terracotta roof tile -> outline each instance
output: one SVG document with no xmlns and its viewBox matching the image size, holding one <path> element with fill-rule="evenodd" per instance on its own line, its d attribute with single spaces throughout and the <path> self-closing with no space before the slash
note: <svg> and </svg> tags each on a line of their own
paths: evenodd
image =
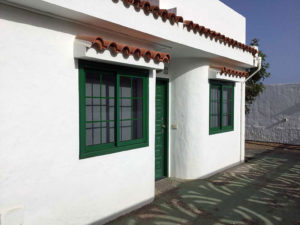
<svg viewBox="0 0 300 225">
<path fill-rule="evenodd" d="M 224 67 L 211 67 L 217 69 L 217 70 L 221 70 L 220 71 L 221 76 L 223 74 L 228 75 L 232 75 L 240 77 L 247 77 L 249 75 L 248 72 L 244 71 L 236 70 L 230 68 Z"/>
<path fill-rule="evenodd" d="M 102 37 L 98 36 L 81 35 L 77 35 L 76 38 L 77 39 L 86 41 L 91 42 L 91 47 L 95 48 L 98 51 L 110 50 L 113 55 L 119 54 L 120 53 L 127 57 L 131 55 L 138 59 L 142 57 L 147 61 L 151 60 L 152 59 L 157 63 L 161 62 L 168 63 L 169 63 L 170 59 L 171 59 L 170 54 L 162 52 L 155 51 L 143 48 L 140 48 L 135 46 L 131 46 L 124 44 L 108 40 L 104 40 Z"/>
<path fill-rule="evenodd" d="M 236 47 L 242 49 L 245 51 L 252 53 L 254 57 L 258 52 L 255 48 L 245 45 L 234 40 L 222 34 L 210 29 L 188 20 L 184 20 L 182 16 L 178 16 L 174 13 L 167 12 L 169 11 L 165 9 L 160 9 L 159 7 L 155 5 L 151 5 L 148 1 L 134 0 L 123 0 L 123 3 L 127 6 L 132 5 L 136 8 L 141 9 L 143 9 L 146 14 L 151 13 L 153 14 L 155 18 L 161 17 L 164 21 L 169 20 L 171 24 L 180 23 L 178 22 L 183 23 L 186 28 L 187 26 L 187 30 L 189 31 L 193 30 L 194 33 L 199 33 L 200 35 L 204 34 L 206 37 L 210 37 L 212 39 L 218 40 L 229 46 Z"/>
</svg>

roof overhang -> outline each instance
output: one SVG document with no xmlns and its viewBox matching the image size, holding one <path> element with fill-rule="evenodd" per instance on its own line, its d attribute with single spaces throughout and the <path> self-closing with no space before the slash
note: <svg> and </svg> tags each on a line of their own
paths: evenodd
<svg viewBox="0 0 300 225">
<path fill-rule="evenodd" d="M 122 54 L 118 54 L 114 55 L 109 50 L 105 50 L 100 53 L 94 48 L 91 47 L 91 42 L 83 40 L 75 39 L 74 42 L 74 58 L 78 59 L 82 59 L 92 61 L 104 62 L 105 63 L 121 65 L 133 67 L 138 68 L 146 69 L 163 70 L 164 68 L 164 62 L 156 63 L 153 60 L 147 61 L 143 58 L 137 59 L 132 55 L 129 56 L 125 58 Z"/>
<path fill-rule="evenodd" d="M 244 82 L 246 78 L 246 76 L 241 76 L 236 74 L 224 73 L 223 73 L 221 69 L 216 68 L 212 67 L 210 67 L 209 72 L 209 79 L 223 80 L 227 81 L 236 82 Z"/>
<path fill-rule="evenodd" d="M 217 62 L 217 61 L 243 68 L 249 68 L 254 67 L 258 64 L 252 54 L 241 49 L 226 45 L 225 44 L 197 34 L 188 30 L 183 23 L 178 23 L 171 25 L 169 20 L 163 21 L 160 17 L 155 19 L 152 14 L 146 15 L 143 10 L 136 10 L 133 6 L 125 7 L 122 1 L 115 1 L 109 0 L 105 1 L 93 0 L 86 1 L 68 0 L 3 0 L 4 3 L 12 5 L 55 17 L 70 20 L 92 26 L 97 30 L 103 29 L 107 31 L 115 32 L 127 37 L 132 37 L 151 44 L 155 47 L 152 48 L 159 51 L 166 51 L 170 53 L 173 58 L 205 58 Z"/>
</svg>

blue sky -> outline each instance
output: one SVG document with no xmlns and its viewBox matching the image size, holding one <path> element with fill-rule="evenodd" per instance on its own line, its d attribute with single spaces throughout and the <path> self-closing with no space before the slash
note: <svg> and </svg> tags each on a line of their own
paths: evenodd
<svg viewBox="0 0 300 225">
<path fill-rule="evenodd" d="M 239 13 L 246 17 L 247 29 L 247 45 L 255 37 L 260 40 L 260 49 L 268 56 L 267 60 L 270 64 L 269 72 L 273 75 L 270 78 L 265 80 L 264 84 L 291 83 L 300 83 L 300 0 L 220 0 Z"/>
</svg>

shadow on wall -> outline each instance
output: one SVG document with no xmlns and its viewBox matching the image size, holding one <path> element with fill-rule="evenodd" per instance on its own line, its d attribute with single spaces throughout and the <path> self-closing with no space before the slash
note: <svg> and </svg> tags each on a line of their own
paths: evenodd
<svg viewBox="0 0 300 225">
<path fill-rule="evenodd" d="M 300 111 L 300 102 L 299 102 L 285 110 L 274 115 L 274 116 L 283 115 L 292 115 L 296 113 L 299 113 Z"/>
<path fill-rule="evenodd" d="M 270 129 L 275 127 L 281 124 L 284 124 L 286 121 L 287 120 L 283 119 L 281 120 L 266 127 L 265 129 Z"/>
</svg>

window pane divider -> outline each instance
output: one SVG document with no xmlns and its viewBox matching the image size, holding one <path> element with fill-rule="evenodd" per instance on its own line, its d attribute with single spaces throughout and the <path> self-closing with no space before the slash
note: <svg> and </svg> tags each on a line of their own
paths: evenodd
<svg viewBox="0 0 300 225">
<path fill-rule="evenodd" d="M 99 83 L 100 81 L 100 86 L 99 90 L 100 92 L 99 94 L 100 98 L 100 120 L 102 120 L 102 100 L 101 102 L 102 98 L 101 100 L 102 90 L 102 75 L 100 75 L 100 79 Z M 100 141 L 101 145 L 103 143 L 102 136 L 102 122 L 100 122 Z"/>
<path fill-rule="evenodd" d="M 120 99 L 130 99 L 137 100 L 141 100 L 144 98 L 142 97 L 120 97 Z"/>
<path fill-rule="evenodd" d="M 108 97 L 94 96 L 85 96 L 85 98 L 95 98 L 108 99 L 113 99 L 116 97 Z M 102 76 L 101 75 L 101 77 L 102 77 Z M 101 94 L 100 93 L 100 95 L 101 95 Z"/>
<path fill-rule="evenodd" d="M 120 97 L 119 99 L 120 95 L 120 76 L 121 75 L 117 74 L 116 81 L 117 81 L 116 88 L 116 145 L 119 146 L 120 146 L 120 137 L 121 139 L 120 134 Z"/>
<path fill-rule="evenodd" d="M 133 117 L 133 98 L 132 100 L 133 94 L 133 80 L 134 79 L 130 78 L 131 93 L 131 141 L 133 138 L 133 119 L 132 121 Z"/>
</svg>

